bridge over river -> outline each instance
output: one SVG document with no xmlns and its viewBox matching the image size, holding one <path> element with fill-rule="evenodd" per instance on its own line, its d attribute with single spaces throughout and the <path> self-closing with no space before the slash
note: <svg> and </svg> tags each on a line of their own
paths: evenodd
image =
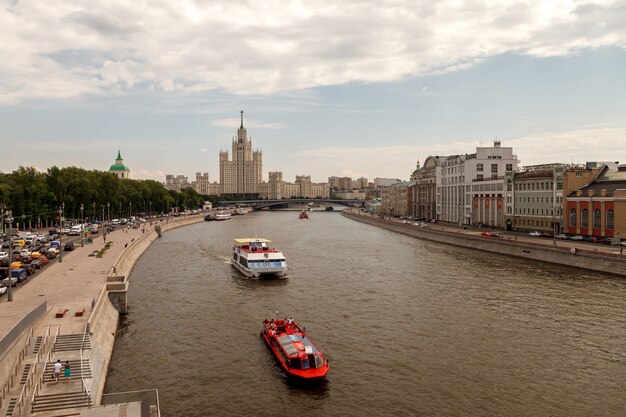
<svg viewBox="0 0 626 417">
<path fill-rule="evenodd" d="M 350 207 L 364 207 L 367 200 L 362 200 L 356 199 L 352 200 L 332 199 L 314 199 L 296 198 L 294 199 L 266 200 L 265 199 L 253 200 L 231 201 L 221 201 L 220 205 L 237 205 L 235 204 L 250 206 L 255 210 L 259 210 L 267 208 L 278 208 L 287 207 L 291 205 L 325 204 L 329 205 L 334 204 Z"/>
</svg>

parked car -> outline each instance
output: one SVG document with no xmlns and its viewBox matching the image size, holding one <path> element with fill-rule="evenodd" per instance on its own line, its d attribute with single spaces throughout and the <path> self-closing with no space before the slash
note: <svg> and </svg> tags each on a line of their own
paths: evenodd
<svg viewBox="0 0 626 417">
<path fill-rule="evenodd" d="M 49 262 L 49 260 L 47 256 L 43 255 L 39 258 L 39 260 L 44 266 L 48 264 Z"/>
<path fill-rule="evenodd" d="M 8 291 L 8 287 L 4 284 L 0 284 L 0 295 L 4 294 Z"/>
<path fill-rule="evenodd" d="M 613 243 L 613 239 L 611 238 L 603 238 L 605 239 L 601 239 L 600 242 L 601 244 L 612 245 Z"/>
<path fill-rule="evenodd" d="M 22 264 L 22 269 L 26 271 L 27 276 L 33 275 L 35 273 L 37 268 L 37 264 L 33 264 L 32 262 L 30 263 L 28 263 Z"/>
<path fill-rule="evenodd" d="M 73 251 L 74 249 L 74 244 L 71 242 L 67 242 L 64 247 L 64 251 Z"/>
<path fill-rule="evenodd" d="M 533 237 L 541 237 L 542 235 L 542 233 L 538 231 L 532 231 L 534 232 L 530 232 L 529 235 Z"/>
<path fill-rule="evenodd" d="M 488 237 L 499 238 L 504 237 L 501 234 L 488 232 L 483 232 L 482 231 L 481 236 Z"/>
<path fill-rule="evenodd" d="M 569 237 L 567 235 L 563 234 L 559 234 L 555 236 L 557 240 L 558 239 L 565 240 L 569 239 Z"/>
<path fill-rule="evenodd" d="M 583 241 L 584 239 L 582 235 L 576 235 L 571 237 L 570 236 L 570 240 L 579 241 Z"/>
<path fill-rule="evenodd" d="M 550 232 L 548 232 L 546 231 L 541 233 L 541 237 L 546 238 L 552 238 L 555 236 Z"/>
<path fill-rule="evenodd" d="M 621 246 L 626 246 L 626 240 L 625 240 L 621 242 L 620 243 Z"/>
<path fill-rule="evenodd" d="M 59 251 L 57 247 L 50 247 L 46 252 L 46 257 L 48 257 L 50 259 L 54 258 L 58 255 Z"/>
</svg>

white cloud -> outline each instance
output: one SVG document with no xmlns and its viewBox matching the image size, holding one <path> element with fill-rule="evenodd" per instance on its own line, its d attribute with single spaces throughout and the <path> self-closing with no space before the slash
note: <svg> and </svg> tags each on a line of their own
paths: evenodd
<svg viewBox="0 0 626 417">
<path fill-rule="evenodd" d="M 141 179 L 145 180 L 148 179 L 157 181 L 164 182 L 166 175 L 164 171 L 160 170 L 153 170 L 142 168 L 136 169 L 131 169 L 131 178 L 140 180 Z"/>
<path fill-rule="evenodd" d="M 201 151 L 199 152 L 208 153 L 208 150 L 204 148 L 203 148 L 199 150 Z"/>
<path fill-rule="evenodd" d="M 616 0 L 547 0 L 499 2 L 487 1 L 460 2 L 456 0 L 429 1 L 391 0 L 372 2 L 318 0 L 314 1 L 200 1 L 135 3 L 119 0 L 86 3 L 76 0 L 59 0 L 54 2 L 19 1 L 7 4 L 0 13 L 0 102 L 7 104 L 35 98 L 66 98 L 89 94 L 124 94 L 135 89 L 154 90 L 180 94 L 218 90 L 241 94 L 264 94 L 358 81 L 363 82 L 390 81 L 413 75 L 462 69 L 490 56 L 508 52 L 545 56 L 569 54 L 582 49 L 609 45 L 626 46 L 626 4 Z"/>
<path fill-rule="evenodd" d="M 280 123 L 267 123 L 261 122 L 251 119 L 244 119 L 244 128 L 259 128 L 276 129 L 280 129 L 284 128 L 284 125 Z M 220 127 L 225 127 L 230 129 L 241 124 L 241 120 L 233 118 L 227 118 L 223 119 L 218 119 L 211 122 L 212 125 Z"/>
</svg>

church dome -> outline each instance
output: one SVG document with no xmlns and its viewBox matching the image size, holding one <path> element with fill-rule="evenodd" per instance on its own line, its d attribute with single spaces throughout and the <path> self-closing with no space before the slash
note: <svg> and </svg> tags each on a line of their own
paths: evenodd
<svg viewBox="0 0 626 417">
<path fill-rule="evenodd" d="M 122 163 L 117 163 L 110 166 L 109 171 L 129 171 L 129 168 L 125 165 Z"/>
</svg>

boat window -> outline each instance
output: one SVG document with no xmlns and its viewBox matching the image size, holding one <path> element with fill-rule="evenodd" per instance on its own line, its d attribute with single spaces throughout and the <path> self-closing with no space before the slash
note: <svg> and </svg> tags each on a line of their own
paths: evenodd
<svg viewBox="0 0 626 417">
<path fill-rule="evenodd" d="M 237 258 L 237 253 L 234 253 L 233 256 L 233 260 L 236 260 Z"/>
<path fill-rule="evenodd" d="M 295 369 L 300 369 L 300 359 L 298 358 L 291 358 L 290 361 L 290 368 Z"/>
<path fill-rule="evenodd" d="M 302 368 L 303 369 L 309 369 L 309 362 L 308 358 L 302 358 L 301 362 Z"/>
<path fill-rule="evenodd" d="M 318 368 L 323 367 L 324 363 L 324 361 L 322 357 L 320 356 L 315 356 L 315 367 Z"/>
<path fill-rule="evenodd" d="M 313 354 L 308 354 L 310 355 L 307 355 L 308 360 L 312 367 L 315 368 L 317 367 L 315 357 Z"/>
<path fill-rule="evenodd" d="M 248 262 L 246 258 L 242 257 L 240 260 L 241 265 L 245 266 L 243 267 L 248 267 Z"/>
</svg>

